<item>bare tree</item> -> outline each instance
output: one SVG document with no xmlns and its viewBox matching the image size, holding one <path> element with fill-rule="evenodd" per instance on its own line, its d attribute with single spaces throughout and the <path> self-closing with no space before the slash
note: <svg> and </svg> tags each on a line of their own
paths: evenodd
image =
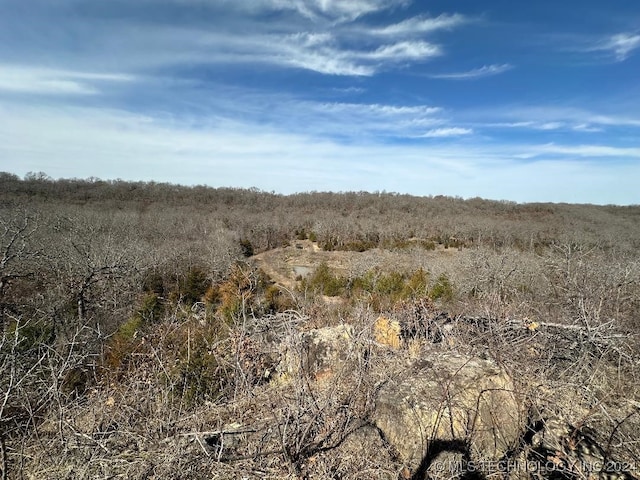
<svg viewBox="0 0 640 480">
<path fill-rule="evenodd" d="M 5 303 L 11 284 L 17 281 L 31 277 L 35 274 L 35 268 L 34 261 L 42 254 L 34 244 L 33 237 L 38 227 L 38 220 L 36 216 L 25 211 L 20 212 L 13 212 L 0 216 L 0 323 L 4 326 L 4 317 L 6 308 L 10 306 Z"/>
</svg>

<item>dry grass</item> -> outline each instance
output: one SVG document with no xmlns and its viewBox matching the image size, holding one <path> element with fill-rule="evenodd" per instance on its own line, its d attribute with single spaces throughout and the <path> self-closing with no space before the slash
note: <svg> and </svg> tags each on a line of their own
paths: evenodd
<svg viewBox="0 0 640 480">
<path fill-rule="evenodd" d="M 633 213 L 593 210 L 620 219 L 607 235 L 561 238 L 566 218 L 554 217 L 556 230 L 546 235 L 524 221 L 474 226 L 467 211 L 467 223 L 452 225 L 453 216 L 439 215 L 436 235 L 448 238 L 460 228 L 465 239 L 474 239 L 473 248 L 425 250 L 402 236 L 430 237 L 429 226 L 410 232 L 418 216 L 392 209 L 401 219 L 390 225 L 363 217 L 346 204 L 343 215 L 311 208 L 306 227 L 317 226 L 319 236 L 341 235 L 341 242 L 358 241 L 381 228 L 380 245 L 396 245 L 393 250 L 375 248 L 364 252 L 319 251 L 306 239 L 256 255 L 253 260 L 282 288 L 274 288 L 249 263 L 239 263 L 238 241 L 249 237 L 258 249 L 282 245 L 290 226 L 272 227 L 254 201 L 249 213 L 234 218 L 223 207 L 215 215 L 175 205 L 166 213 L 156 205 L 149 210 L 88 209 L 67 205 L 66 218 L 40 205 L 42 228 L 26 228 L 9 208 L 13 221 L 3 222 L 0 310 L 2 325 L 0 350 L 0 467 L 5 478 L 99 479 L 116 478 L 292 478 L 393 479 L 411 477 L 401 459 L 369 423 L 378 389 L 417 361 L 445 352 L 492 359 L 510 373 L 533 424 L 543 419 L 591 432 L 609 457 L 640 465 L 640 395 L 639 360 L 640 269 L 634 235 L 618 248 L 615 242 L 598 240 L 637 229 Z M 421 267 L 429 278 L 421 294 L 396 297 L 382 289 L 327 299 L 320 294 L 299 290 L 294 266 L 317 267 L 324 262 L 348 283 L 370 272 L 406 282 Z M 320 381 L 300 367 L 282 375 L 282 350 L 302 363 L 305 353 L 304 334 L 312 329 L 347 324 L 353 333 L 339 364 Z M 493 206 L 505 216 L 531 215 L 542 222 L 568 208 Z M 451 284 L 450 298 L 435 299 L 433 286 L 443 273 Z M 142 308 L 151 288 L 161 308 Z M 201 272 L 202 285 L 189 285 L 190 273 Z M 472 202 L 436 201 L 469 210 Z M 532 445 L 513 446 L 520 456 Z M 389 325 L 374 327 L 381 315 Z M 149 288 L 144 278 L 159 280 Z"/>
<path fill-rule="evenodd" d="M 185 405 L 166 381 L 171 377 L 172 355 L 154 348 L 139 362 L 136 369 L 116 384 L 99 384 L 79 399 L 61 401 L 28 435 L 7 441 L 7 455 L 10 471 L 21 472 L 25 478 L 77 479 L 142 478 L 293 478 L 401 479 L 405 466 L 368 423 L 378 387 L 401 373 L 409 362 L 440 352 L 453 352 L 495 358 L 513 374 L 520 397 L 531 409 L 543 410 L 545 416 L 559 417 L 571 425 L 592 428 L 620 461 L 638 462 L 638 447 L 634 435 L 639 425 L 635 368 L 631 339 L 604 329 L 586 340 L 579 329 L 540 325 L 532 330 L 528 324 L 482 318 L 450 318 L 451 328 L 443 329 L 437 339 L 423 331 L 406 340 L 402 349 L 391 349 L 376 342 L 376 314 L 363 305 L 351 312 L 350 323 L 354 333 L 350 348 L 342 366 L 318 383 L 300 368 L 292 375 L 274 376 L 267 383 L 256 381 L 251 362 L 276 346 L 304 355 L 300 332 L 307 328 L 308 318 L 297 313 L 254 319 L 239 332 L 249 340 L 238 345 L 258 344 L 263 351 L 234 351 L 228 358 L 236 383 L 221 397 Z M 410 313 L 399 310 L 389 314 L 401 319 Z M 421 313 L 433 319 L 432 305 Z M 265 326 L 269 325 L 269 343 L 264 341 Z M 232 348 L 233 342 L 224 341 L 219 348 Z M 578 351 L 571 346 L 579 341 Z"/>
</svg>

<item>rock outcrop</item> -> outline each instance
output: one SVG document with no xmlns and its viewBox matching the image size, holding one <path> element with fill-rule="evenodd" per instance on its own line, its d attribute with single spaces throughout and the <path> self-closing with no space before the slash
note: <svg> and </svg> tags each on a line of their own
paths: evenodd
<svg viewBox="0 0 640 480">
<path fill-rule="evenodd" d="M 297 373 L 301 370 L 312 379 L 321 380 L 331 377 L 339 372 L 349 358 L 353 345 L 353 331 L 350 325 L 340 325 L 333 327 L 327 327 L 308 331 L 290 336 L 282 343 L 281 348 L 283 350 L 281 363 L 279 367 L 280 374 L 285 376 Z"/>
<path fill-rule="evenodd" d="M 333 376 L 344 364 L 348 359 L 351 348 L 353 335 L 352 328 L 348 325 L 340 325 L 335 327 L 327 327 L 306 332 L 302 335 L 302 364 L 304 371 L 313 376 L 318 380 Z"/>
<path fill-rule="evenodd" d="M 405 464 L 412 469 L 426 469 L 436 458 L 449 452 L 461 454 L 467 459 L 499 460 L 519 442 L 525 413 L 515 393 L 512 378 L 492 361 L 452 354 L 439 354 L 416 363 L 399 378 L 384 385 L 378 395 L 373 420 L 386 440 L 396 451 Z"/>
</svg>

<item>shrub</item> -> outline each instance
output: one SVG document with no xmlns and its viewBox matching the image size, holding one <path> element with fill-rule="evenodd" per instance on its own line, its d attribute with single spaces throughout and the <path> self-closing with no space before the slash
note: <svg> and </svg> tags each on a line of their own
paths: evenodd
<svg viewBox="0 0 640 480">
<path fill-rule="evenodd" d="M 55 334 L 54 328 L 52 323 L 41 320 L 35 320 L 21 323 L 11 320 L 8 325 L 7 332 L 10 343 L 15 345 L 17 353 L 24 353 L 44 345 L 51 343 L 54 338 Z"/>
<path fill-rule="evenodd" d="M 375 285 L 375 292 L 383 295 L 389 297 L 392 301 L 399 300 L 405 287 L 405 276 L 398 272 L 390 272 L 389 274 L 381 275 Z"/>
<path fill-rule="evenodd" d="M 159 320 L 164 310 L 164 306 L 160 299 L 157 295 L 152 293 L 145 296 L 142 301 L 140 308 L 136 312 L 135 316 L 140 317 L 145 323 Z"/>
<path fill-rule="evenodd" d="M 233 265 L 226 281 L 219 285 L 218 289 L 220 302 L 217 310 L 229 324 L 233 323 L 255 307 L 257 307 L 256 300 L 257 290 L 265 287 L 266 277 L 260 271 L 245 263 L 238 263 Z"/>
<path fill-rule="evenodd" d="M 380 274 L 379 270 L 375 269 L 371 269 L 366 272 L 362 275 L 351 279 L 350 286 L 350 294 L 355 297 L 360 295 L 364 293 L 373 293 L 374 291 L 377 278 Z"/>
<path fill-rule="evenodd" d="M 283 312 L 295 308 L 295 305 L 290 295 L 285 295 L 277 285 L 271 285 L 264 291 L 264 304 L 266 312 L 269 313 Z"/>
<path fill-rule="evenodd" d="M 189 271 L 180 288 L 180 296 L 183 302 L 189 305 L 192 305 L 197 302 L 201 301 L 211 284 L 205 272 L 201 269 L 197 267 L 193 267 Z"/>
<path fill-rule="evenodd" d="M 164 307 L 158 296 L 154 294 L 149 294 L 142 298 L 141 305 L 131 317 L 120 325 L 115 333 L 109 341 L 103 362 L 103 366 L 110 372 L 119 375 L 127 371 L 131 365 L 131 355 L 140 347 L 141 341 L 140 333 L 148 323 L 160 320 Z"/>
<path fill-rule="evenodd" d="M 414 272 L 410 278 L 406 281 L 403 292 L 403 298 L 419 298 L 427 295 L 428 293 L 429 274 L 420 268 Z"/>
<path fill-rule="evenodd" d="M 211 284 L 205 293 L 203 297 L 204 304 L 208 307 L 217 307 L 221 303 L 222 297 L 220 290 L 220 286 L 215 284 Z"/>
<path fill-rule="evenodd" d="M 425 250 L 435 250 L 436 246 L 435 242 L 431 240 L 414 240 L 403 238 L 390 238 L 392 239 L 387 239 L 382 243 L 382 247 L 389 250 L 405 250 L 415 246 L 422 248 Z"/>
<path fill-rule="evenodd" d="M 144 292 L 153 293 L 160 296 L 164 295 L 164 280 L 162 275 L 156 272 L 151 272 L 144 276 L 142 285 L 142 289 Z"/>
<path fill-rule="evenodd" d="M 242 254 L 245 257 L 250 257 L 254 255 L 254 248 L 250 240 L 245 238 L 240 240 L 240 246 Z"/>
<path fill-rule="evenodd" d="M 336 276 L 332 273 L 326 262 L 322 262 L 308 279 L 303 280 L 303 288 L 308 287 L 313 291 L 328 296 L 337 296 L 346 294 L 347 281 L 345 278 Z"/>
<path fill-rule="evenodd" d="M 229 329 L 218 322 L 210 322 L 203 324 L 193 321 L 189 321 L 173 327 L 162 336 L 161 348 L 166 356 L 165 364 L 169 365 L 169 379 L 165 375 L 164 380 L 169 382 L 174 401 L 181 403 L 187 407 L 191 407 L 202 402 L 215 400 L 224 394 L 229 386 L 233 384 L 234 377 L 231 366 L 231 350 L 227 341 Z"/>
<path fill-rule="evenodd" d="M 119 377 L 127 371 L 131 366 L 131 354 L 137 350 L 140 344 L 140 340 L 138 333 L 144 324 L 142 316 L 136 314 L 126 321 L 122 323 L 116 332 L 109 341 L 103 361 L 103 367 L 107 369 L 105 373 Z"/>
<path fill-rule="evenodd" d="M 430 240 L 421 240 L 419 243 L 420 245 L 423 249 L 432 251 L 436 249 L 436 244 L 434 241 Z"/>
<path fill-rule="evenodd" d="M 322 250 L 327 251 L 331 251 L 335 250 L 337 246 L 337 242 L 336 240 L 332 238 L 328 238 L 322 242 L 320 246 L 321 246 Z"/>
<path fill-rule="evenodd" d="M 428 296 L 434 300 L 452 301 L 454 294 L 453 288 L 448 278 L 445 274 L 441 274 L 437 279 L 435 283 L 431 288 Z"/>
<path fill-rule="evenodd" d="M 359 239 L 353 241 L 347 242 L 334 248 L 337 250 L 363 252 L 377 247 L 377 243 L 367 240 Z"/>
</svg>

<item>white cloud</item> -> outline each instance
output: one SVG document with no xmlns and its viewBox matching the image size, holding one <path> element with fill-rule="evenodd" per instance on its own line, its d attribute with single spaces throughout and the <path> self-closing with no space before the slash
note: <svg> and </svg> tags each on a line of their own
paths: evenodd
<svg viewBox="0 0 640 480">
<path fill-rule="evenodd" d="M 496 75 L 500 74 L 512 69 L 514 67 L 509 64 L 495 64 L 491 65 L 487 65 L 464 72 L 452 73 L 438 74 L 430 75 L 431 78 L 450 79 L 459 79 L 461 80 L 478 78 Z"/>
<path fill-rule="evenodd" d="M 284 67 L 292 67 L 309 70 L 328 75 L 355 76 L 371 76 L 380 71 L 388 70 L 395 65 L 429 60 L 442 54 L 441 47 L 424 41 L 403 41 L 392 44 L 380 45 L 372 49 L 356 49 L 357 45 L 344 46 L 340 38 L 327 32 L 300 32 L 293 34 L 264 34 L 258 33 L 241 36 L 232 34 L 200 32 L 167 31 L 160 44 L 171 44 L 170 49 L 164 49 L 159 62 L 215 64 L 225 63 L 234 64 L 251 64 L 260 63 Z M 182 44 L 183 48 L 178 49 L 174 46 Z M 141 58 L 142 63 L 150 60 Z M 170 43 L 167 39 L 174 39 Z"/>
<path fill-rule="evenodd" d="M 80 72 L 27 67 L 22 67 L 0 64 L 0 90 L 18 93 L 23 93 L 47 95 L 92 95 L 101 92 L 96 83 L 103 82 L 125 82 L 132 81 L 135 77 L 128 75 Z"/>
<path fill-rule="evenodd" d="M 533 128 L 546 131 L 555 130 L 561 129 L 565 127 L 565 124 L 562 122 L 555 121 L 551 122 L 547 122 L 533 125 Z"/>
<path fill-rule="evenodd" d="M 408 115 L 413 116 L 427 116 L 441 112 L 441 108 L 421 105 L 415 106 L 400 106 L 392 105 L 370 104 L 342 103 L 326 103 L 322 104 L 318 104 L 321 110 L 344 113 L 355 113 L 367 115 L 404 116 Z"/>
<path fill-rule="evenodd" d="M 365 76 L 373 75 L 376 71 L 376 65 L 360 61 L 358 52 L 353 52 L 337 47 L 333 37 L 326 34 L 317 35 L 309 34 L 297 34 L 280 39 L 273 37 L 262 42 L 249 52 L 249 57 L 255 57 L 256 61 L 285 66 L 291 66 L 330 75 Z"/>
<path fill-rule="evenodd" d="M 315 21 L 326 20 L 340 22 L 352 21 L 365 15 L 381 11 L 402 7 L 409 4 L 412 0 L 213 0 L 169 0 L 178 4 L 204 4 L 214 8 L 219 7 L 226 12 L 230 10 L 253 14 L 262 14 L 266 12 L 291 11 Z M 155 0 L 145 0 L 152 4 Z"/>
<path fill-rule="evenodd" d="M 399 36 L 406 36 L 431 32 L 446 29 L 450 29 L 469 22 L 470 20 L 463 15 L 457 14 L 443 14 L 433 18 L 422 16 L 413 17 L 398 23 L 379 28 L 372 29 L 369 33 L 380 35 Z"/>
<path fill-rule="evenodd" d="M 386 162 L 400 152 L 402 162 L 412 162 L 424 155 L 419 151 L 390 148 L 382 144 L 355 146 L 348 146 L 306 134 L 286 132 L 286 127 L 275 129 L 250 123 L 219 121 L 193 129 L 174 121 L 160 121 L 151 117 L 134 115 L 124 112 L 79 108 L 59 110 L 44 108 L 6 108 L 0 110 L 3 117 L 11 117 L 13 121 L 0 124 L 0 138 L 8 139 L 0 145 L 0 156 L 10 159 L 2 168 L 22 174 L 28 171 L 44 171 L 54 177 L 89 177 L 139 179 L 176 182 L 188 184 L 203 183 L 225 186 L 257 186 L 264 189 L 288 192 L 317 189 L 350 190 L 355 188 L 390 189 L 384 178 L 395 177 L 412 166 L 392 165 L 382 167 L 386 174 L 381 178 L 375 174 L 377 161 Z M 442 172 L 457 170 L 456 162 L 435 158 L 429 161 Z"/>
<path fill-rule="evenodd" d="M 423 137 L 432 138 L 439 138 L 460 136 L 473 134 L 473 130 L 471 129 L 456 127 L 444 127 L 430 130 L 423 135 Z"/>
<path fill-rule="evenodd" d="M 374 51 L 360 54 L 362 58 L 399 63 L 408 60 L 419 60 L 439 56 L 442 52 L 440 47 L 423 41 L 416 41 L 414 42 L 406 41 L 390 45 L 385 45 L 380 47 Z"/>
<path fill-rule="evenodd" d="M 48 41 L 53 55 L 49 58 L 38 52 L 30 52 L 31 45 L 25 44 L 23 48 L 32 64 L 43 61 L 54 62 L 63 70 L 115 70 L 127 72 L 154 72 L 162 70 L 213 65 L 253 66 L 257 63 L 287 69 L 303 69 L 326 75 L 357 76 L 372 76 L 379 72 L 432 59 L 443 54 L 444 46 L 418 38 L 407 38 L 407 32 L 424 33 L 442 28 L 449 28 L 464 22 L 462 15 L 444 15 L 434 18 L 417 17 L 394 25 L 375 27 L 386 34 L 373 34 L 369 19 L 360 18 L 371 13 L 392 11 L 408 4 L 409 0 L 233 0 L 165 0 L 177 2 L 188 20 L 172 23 L 161 20 L 163 16 L 175 10 L 165 11 L 168 5 L 160 5 L 158 15 L 147 21 L 139 21 L 137 10 L 129 18 L 127 9 L 120 1 L 113 7 L 103 7 L 106 13 L 111 8 L 118 12 L 118 22 L 110 18 L 85 18 L 81 13 L 65 19 L 65 38 L 42 18 L 43 27 L 34 34 L 35 43 Z M 28 81 L 6 81 L 3 88 L 27 88 L 80 95 L 94 94 L 98 89 L 92 82 L 56 73 L 53 78 L 41 75 Z M 202 3 L 202 20 L 189 18 L 197 16 L 188 10 Z M 73 49 L 67 43 L 66 37 L 75 39 Z M 61 14 L 61 8 L 53 6 L 52 10 Z"/>
<path fill-rule="evenodd" d="M 445 120 L 440 115 L 442 111 L 439 107 L 420 105 L 407 106 L 397 105 L 346 103 L 327 103 L 291 100 L 285 101 L 272 112 L 277 118 L 274 122 L 280 125 L 287 125 L 287 130 L 327 138 L 340 138 L 359 142 L 387 138 L 414 138 L 421 135 L 425 128 L 444 124 Z"/>
<path fill-rule="evenodd" d="M 622 113 L 611 115 L 580 108 L 568 107 L 560 107 L 552 105 L 526 106 L 511 105 L 500 107 L 492 107 L 489 111 L 485 110 L 474 112 L 467 112 L 466 119 L 482 119 L 476 123 L 478 127 L 513 128 L 520 128 L 534 130 L 557 130 L 564 129 L 576 131 L 591 132 L 603 131 L 604 127 L 630 127 L 635 128 L 640 127 L 640 118 Z"/>
<path fill-rule="evenodd" d="M 6 159 L 2 169 L 20 174 L 30 171 L 43 171 L 54 177 L 85 177 L 118 178 L 220 186 L 256 187 L 285 193 L 313 190 L 385 190 L 419 194 L 442 194 L 469 197 L 501 198 L 519 201 L 562 201 L 629 204 L 638 202 L 636 181 L 640 174 L 640 148 L 628 149 L 599 145 L 486 145 L 467 143 L 463 146 L 434 142 L 427 145 L 386 144 L 372 140 L 356 145 L 346 145 L 306 134 L 290 133 L 284 126 L 276 129 L 245 122 L 219 121 L 190 128 L 178 121 L 164 120 L 112 110 L 108 111 L 84 108 L 12 107 L 6 105 L 0 109 L 3 118 L 11 118 L 12 122 L 0 122 L 0 157 Z M 524 163 L 517 155 L 523 152 L 531 152 L 534 156 Z M 610 161 L 605 163 L 592 161 L 605 155 Z"/>
<path fill-rule="evenodd" d="M 609 53 L 615 56 L 616 60 L 620 62 L 625 61 L 635 50 L 640 48 L 640 34 L 620 33 L 601 39 L 584 50 L 596 52 L 600 51 Z"/>
<path fill-rule="evenodd" d="M 559 145 L 552 143 L 548 144 L 531 147 L 531 152 L 537 155 L 554 154 L 570 157 L 581 157 L 598 158 L 607 157 L 640 159 L 640 148 L 630 148 L 601 145 Z"/>
<path fill-rule="evenodd" d="M 165 37 L 175 39 L 172 43 L 184 46 L 172 57 L 160 60 L 166 63 L 180 63 L 184 62 L 204 64 L 254 64 L 259 63 L 291 68 L 299 68 L 329 75 L 360 76 L 372 76 L 383 63 L 365 59 L 368 52 L 352 51 L 341 47 L 338 40 L 332 34 L 324 32 L 300 32 L 293 34 L 274 34 L 256 33 L 240 36 L 230 33 L 188 32 L 169 32 Z M 189 51 L 188 55 L 184 56 L 183 51 Z"/>
<path fill-rule="evenodd" d="M 230 44 L 226 56 L 231 62 L 246 61 L 260 62 L 302 68 L 324 74 L 354 76 L 370 76 L 393 65 L 410 61 L 424 61 L 442 54 L 438 46 L 423 41 L 405 42 L 381 46 L 374 50 L 354 50 L 340 48 L 336 39 L 326 34 L 319 35 L 303 33 L 281 37 L 272 36 L 258 40 L 247 40 L 245 45 L 239 44 L 235 50 Z"/>
<path fill-rule="evenodd" d="M 525 128 L 532 127 L 536 124 L 530 121 L 520 121 L 518 122 L 504 122 L 488 123 L 484 123 L 483 126 L 488 127 L 511 128 Z"/>
<path fill-rule="evenodd" d="M 279 11 L 291 11 L 315 22 L 329 21 L 336 24 L 350 22 L 369 14 L 403 7 L 409 4 L 412 0 L 217 0 L 218 3 L 224 5 L 226 9 L 231 8 L 251 13 L 257 13 Z M 201 1 L 199 0 L 185 0 L 189 1 Z"/>
<path fill-rule="evenodd" d="M 366 65 L 351 61 L 348 55 L 338 52 L 332 55 L 330 51 L 317 52 L 310 52 L 306 55 L 300 55 L 292 56 L 280 62 L 273 61 L 269 63 L 291 66 L 320 73 L 329 75 L 352 76 L 372 76 L 377 72 L 377 68 L 372 65 Z"/>
<path fill-rule="evenodd" d="M 591 132 L 589 133 L 597 132 L 601 132 L 604 130 L 601 128 L 592 126 L 592 125 L 585 123 L 581 123 L 583 124 L 578 124 L 573 126 L 572 128 L 574 131 L 583 132 Z"/>
<path fill-rule="evenodd" d="M 274 4 L 286 8 L 293 8 L 303 15 L 311 19 L 326 18 L 339 22 L 352 21 L 365 15 L 408 4 L 409 0 L 274 0 Z"/>
<path fill-rule="evenodd" d="M 335 92 L 346 95 L 359 94 L 366 92 L 366 89 L 361 87 L 357 87 L 351 86 L 353 87 L 348 87 L 342 88 L 336 87 L 332 89 Z"/>
<path fill-rule="evenodd" d="M 603 48 L 614 52 L 617 60 L 622 61 L 626 60 L 634 50 L 640 48 L 640 35 L 622 34 L 618 34 L 611 37 L 608 41 L 603 44 Z"/>
</svg>

